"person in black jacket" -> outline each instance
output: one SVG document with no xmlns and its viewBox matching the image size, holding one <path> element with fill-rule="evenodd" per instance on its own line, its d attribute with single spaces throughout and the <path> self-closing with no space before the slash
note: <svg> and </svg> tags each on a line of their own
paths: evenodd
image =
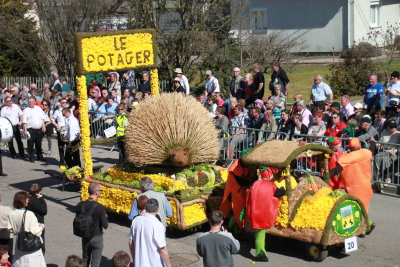
<svg viewBox="0 0 400 267">
<path fill-rule="evenodd" d="M 82 256 L 83 266 L 99 267 L 101 260 L 103 248 L 103 229 L 108 229 L 108 220 L 106 212 L 105 207 L 99 203 L 95 202 L 100 195 L 102 190 L 101 187 L 98 183 L 91 183 L 88 189 L 89 199 L 85 201 L 81 201 L 76 208 L 76 214 L 80 214 L 84 211 L 88 213 L 94 208 L 93 212 L 91 213 L 94 223 L 94 236 L 90 238 L 82 238 Z M 96 205 L 96 208 L 93 206 Z"/>
<path fill-rule="evenodd" d="M 279 123 L 278 128 L 278 132 L 285 133 L 288 135 L 281 135 L 278 137 L 282 140 L 286 140 L 286 137 L 290 137 L 293 134 L 294 130 L 294 123 L 290 117 L 290 111 L 289 111 L 285 109 L 281 111 L 282 120 Z"/>
<path fill-rule="evenodd" d="M 47 205 L 45 200 L 42 194 L 41 195 L 42 187 L 40 184 L 34 184 L 30 185 L 29 192 L 29 200 L 28 204 L 27 209 L 33 212 L 35 215 L 37 219 L 39 224 L 44 224 L 44 216 L 47 215 Z M 42 251 L 44 256 L 45 252 L 45 229 L 43 229 L 41 237 L 42 237 L 43 241 Z"/>
<path fill-rule="evenodd" d="M 282 69 L 279 62 L 275 62 L 272 64 L 273 72 L 271 75 L 271 80 L 269 85 L 269 89 L 270 89 L 272 95 L 274 95 L 275 86 L 276 84 L 280 84 L 281 86 L 281 91 L 286 97 L 288 94 L 288 88 L 289 80 L 286 74 L 285 70 Z"/>
</svg>

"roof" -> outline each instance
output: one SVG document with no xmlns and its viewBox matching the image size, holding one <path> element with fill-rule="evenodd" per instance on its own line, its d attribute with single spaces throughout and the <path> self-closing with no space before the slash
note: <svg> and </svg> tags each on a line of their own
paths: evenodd
<svg viewBox="0 0 400 267">
<path fill-rule="evenodd" d="M 252 150 L 242 157 L 242 162 L 246 165 L 253 165 L 273 167 L 280 168 L 284 168 L 290 164 L 293 160 L 299 157 L 304 157 L 316 155 L 327 154 L 332 155 L 333 151 L 325 146 L 318 144 L 309 143 L 302 145 L 295 141 L 290 141 L 272 140 L 260 144 L 254 147 Z"/>
</svg>

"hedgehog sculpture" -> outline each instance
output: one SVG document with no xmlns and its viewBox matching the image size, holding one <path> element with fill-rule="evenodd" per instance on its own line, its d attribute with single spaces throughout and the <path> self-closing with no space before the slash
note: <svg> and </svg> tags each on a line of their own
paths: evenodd
<svg viewBox="0 0 400 267">
<path fill-rule="evenodd" d="M 126 129 L 125 140 L 126 152 L 128 160 L 136 166 L 139 167 L 147 165 L 172 165 L 178 167 L 183 167 L 198 163 L 214 161 L 219 157 L 219 145 L 217 131 L 208 112 L 201 103 L 192 98 L 180 93 L 164 93 L 159 95 L 150 97 L 142 101 L 137 109 L 132 110 L 129 117 L 129 123 Z"/>
</svg>

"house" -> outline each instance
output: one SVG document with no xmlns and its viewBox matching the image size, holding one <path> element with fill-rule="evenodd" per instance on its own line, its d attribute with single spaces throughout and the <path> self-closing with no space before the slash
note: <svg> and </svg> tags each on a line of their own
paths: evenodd
<svg viewBox="0 0 400 267">
<path fill-rule="evenodd" d="M 273 0 L 250 0 L 242 12 L 247 19 L 243 22 L 237 23 L 233 26 L 233 31 L 237 33 L 242 30 L 251 32 L 258 35 L 267 34 L 272 31 L 279 31 L 285 36 L 298 39 L 303 43 L 299 52 L 335 52 L 342 51 L 355 44 L 367 37 L 367 33 L 374 29 L 384 29 L 389 24 L 400 23 L 400 0 L 281 0 L 277 1 Z"/>
</svg>

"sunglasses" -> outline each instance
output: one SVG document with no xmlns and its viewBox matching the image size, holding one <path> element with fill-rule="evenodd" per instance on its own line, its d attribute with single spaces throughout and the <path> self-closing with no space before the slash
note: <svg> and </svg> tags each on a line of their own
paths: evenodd
<svg viewBox="0 0 400 267">
<path fill-rule="evenodd" d="M 61 104 L 66 104 L 68 102 L 61 102 Z"/>
<path fill-rule="evenodd" d="M 11 100 L 7 100 L 6 103 L 13 102 Z"/>
</svg>

